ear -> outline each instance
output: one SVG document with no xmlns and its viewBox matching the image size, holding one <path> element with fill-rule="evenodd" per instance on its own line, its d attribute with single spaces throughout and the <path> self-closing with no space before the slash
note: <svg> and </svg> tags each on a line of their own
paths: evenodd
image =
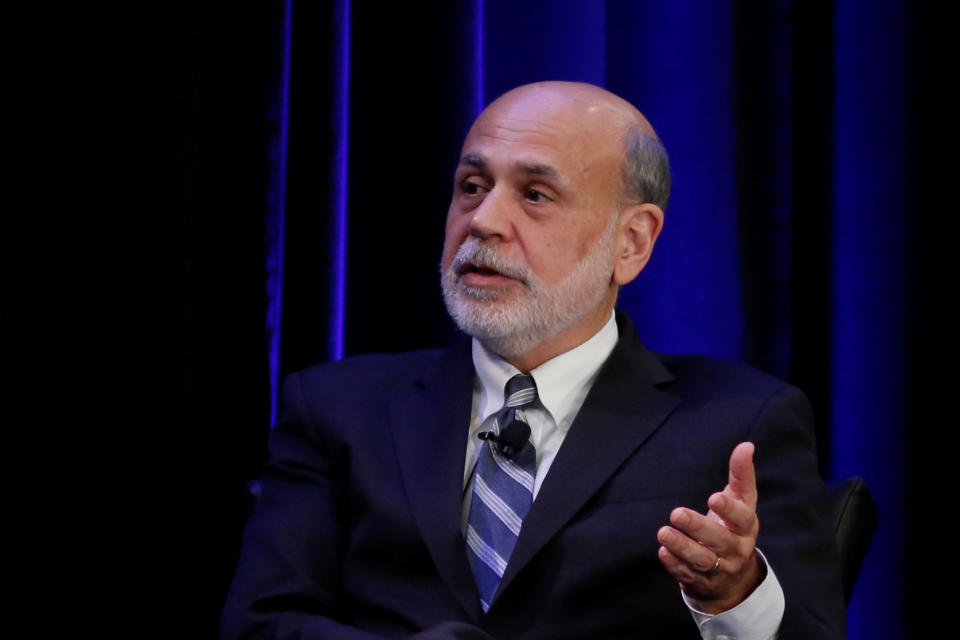
<svg viewBox="0 0 960 640">
<path fill-rule="evenodd" d="M 618 224 L 613 280 L 617 285 L 622 286 L 630 282 L 643 270 L 650 258 L 655 243 L 664 224 L 664 213 L 658 206 L 651 203 L 643 203 L 629 206 L 621 212 Z"/>
</svg>

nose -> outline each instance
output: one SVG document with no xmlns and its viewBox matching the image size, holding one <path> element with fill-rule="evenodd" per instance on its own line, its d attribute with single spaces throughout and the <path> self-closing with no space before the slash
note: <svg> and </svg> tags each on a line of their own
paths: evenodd
<svg viewBox="0 0 960 640">
<path fill-rule="evenodd" d="M 516 204 L 505 190 L 499 186 L 495 186 L 486 195 L 483 200 L 471 213 L 469 228 L 470 235 L 481 239 L 496 238 L 502 241 L 509 241 L 513 239 L 514 231 L 514 220 Z"/>
</svg>

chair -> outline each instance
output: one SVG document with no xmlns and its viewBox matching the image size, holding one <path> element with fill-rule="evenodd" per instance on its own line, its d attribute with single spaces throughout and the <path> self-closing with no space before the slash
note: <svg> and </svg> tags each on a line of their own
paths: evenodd
<svg viewBox="0 0 960 640">
<path fill-rule="evenodd" d="M 878 518 L 876 505 L 863 478 L 859 477 L 852 477 L 828 485 L 827 521 L 833 528 L 841 563 L 842 581 L 846 603 L 849 604 L 856 581 L 877 525 Z"/>
</svg>

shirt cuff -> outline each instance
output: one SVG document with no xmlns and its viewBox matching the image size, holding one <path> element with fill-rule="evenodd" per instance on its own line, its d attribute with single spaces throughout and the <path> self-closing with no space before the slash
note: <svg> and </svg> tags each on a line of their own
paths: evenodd
<svg viewBox="0 0 960 640">
<path fill-rule="evenodd" d="M 776 639 L 785 608 L 784 594 L 773 570 L 758 548 L 756 551 L 767 568 L 764 580 L 745 600 L 735 607 L 720 614 L 707 614 L 696 609 L 691 599 L 681 592 L 684 600 L 698 627 L 703 640 L 771 640 Z"/>
</svg>

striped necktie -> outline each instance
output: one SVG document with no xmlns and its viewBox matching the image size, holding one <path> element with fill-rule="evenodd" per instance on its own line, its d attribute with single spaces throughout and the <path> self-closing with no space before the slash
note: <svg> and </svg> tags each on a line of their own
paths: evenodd
<svg viewBox="0 0 960 640">
<path fill-rule="evenodd" d="M 530 431 L 523 409 L 537 400 L 537 394 L 533 377 L 526 375 L 516 375 L 507 382 L 505 389 L 505 404 L 495 417 L 492 430 L 501 437 L 499 442 L 495 439 L 486 440 L 481 449 L 474 472 L 474 485 L 466 533 L 468 559 L 480 592 L 482 609 L 485 613 L 489 608 L 517 540 L 523 520 L 532 505 L 536 463 L 534 446 L 529 440 Z M 521 442 L 516 447 L 504 446 L 504 441 Z"/>
</svg>

